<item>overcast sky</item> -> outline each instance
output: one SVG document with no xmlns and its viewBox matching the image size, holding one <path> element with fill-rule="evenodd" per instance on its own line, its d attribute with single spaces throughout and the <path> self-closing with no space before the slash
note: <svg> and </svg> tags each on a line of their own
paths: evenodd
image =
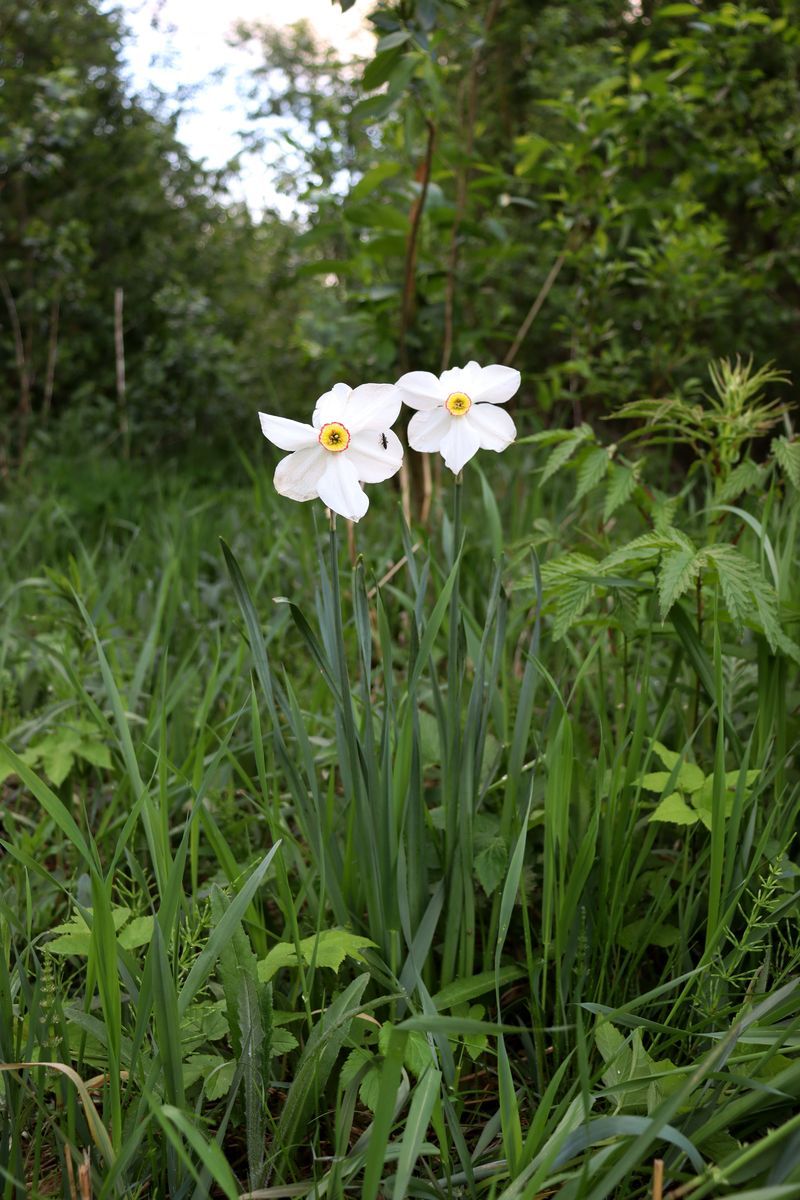
<svg viewBox="0 0 800 1200">
<path fill-rule="evenodd" d="M 126 55 L 133 86 L 143 92 L 151 83 L 170 95 L 183 85 L 203 85 L 179 123 L 180 136 L 195 157 L 204 160 L 211 168 L 223 166 L 240 148 L 237 132 L 245 125 L 247 108 L 238 91 L 249 66 L 257 61 L 244 50 L 230 48 L 225 41 L 239 20 L 256 21 L 282 26 L 306 18 L 321 38 L 338 48 L 343 57 L 369 53 L 373 42 L 365 23 L 365 16 L 374 6 L 374 0 L 358 0 L 346 14 L 330 0 L 120 0 L 125 21 L 133 36 L 127 44 Z M 267 204 L 277 204 L 286 212 L 286 203 L 274 190 L 269 162 L 251 155 L 245 164 L 241 180 L 232 185 L 232 193 L 246 200 L 256 213 Z"/>
</svg>

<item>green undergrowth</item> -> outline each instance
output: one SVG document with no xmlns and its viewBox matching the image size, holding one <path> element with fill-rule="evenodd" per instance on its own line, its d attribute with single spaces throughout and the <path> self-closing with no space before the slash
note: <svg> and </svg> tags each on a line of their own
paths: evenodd
<svg viewBox="0 0 800 1200">
<path fill-rule="evenodd" d="M 798 496 L 791 440 L 763 461 L 761 475 L 710 508 L 708 480 L 659 454 L 659 484 L 589 431 L 553 460 L 541 442 L 469 465 L 462 485 L 442 483 L 427 527 L 405 527 L 393 489 L 373 489 L 372 508 L 353 536 L 328 530 L 323 511 L 277 498 L 267 472 L 241 459 L 216 475 L 94 461 L 56 461 L 0 496 L 5 573 L 0 594 L 0 1195 L 82 1196 L 81 1170 L 94 1197 L 312 1196 L 638 1198 L 661 1186 L 673 1196 L 800 1197 L 800 943 L 798 939 Z"/>
</svg>

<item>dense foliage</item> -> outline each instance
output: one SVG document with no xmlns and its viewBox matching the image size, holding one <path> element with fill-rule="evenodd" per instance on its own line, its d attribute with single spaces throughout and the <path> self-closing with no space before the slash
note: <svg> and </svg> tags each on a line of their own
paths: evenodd
<svg viewBox="0 0 800 1200">
<path fill-rule="evenodd" d="M 800 965 L 797 828 L 800 811 L 800 453 L 793 390 L 798 273 L 797 134 L 800 49 L 795 4 L 391 0 L 372 15 L 379 40 L 370 62 L 342 64 L 304 28 L 237 30 L 264 58 L 252 79 L 254 148 L 269 116 L 285 147 L 277 182 L 297 202 L 296 218 L 254 217 L 227 201 L 224 182 L 191 161 L 163 110 L 129 94 L 120 60 L 121 20 L 88 0 L 9 0 L 0 13 L 0 531 L 5 567 L 0 604 L 0 1195 L 20 1197 L 345 1197 L 614 1200 L 789 1200 L 800 1195 Z M 329 527 L 321 504 L 296 505 L 274 493 L 271 450 L 255 462 L 256 409 L 303 418 L 333 381 L 393 380 L 406 368 L 438 369 L 471 358 L 520 366 L 516 445 L 473 458 L 459 479 L 410 451 L 403 492 L 375 484 L 364 520 Z"/>
</svg>

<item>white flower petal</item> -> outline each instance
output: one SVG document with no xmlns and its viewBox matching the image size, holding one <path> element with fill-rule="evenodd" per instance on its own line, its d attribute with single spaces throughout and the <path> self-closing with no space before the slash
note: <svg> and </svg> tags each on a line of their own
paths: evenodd
<svg viewBox="0 0 800 1200">
<path fill-rule="evenodd" d="M 373 430 L 362 430 L 352 435 L 350 443 L 345 454 L 348 461 L 355 468 L 359 481 L 367 483 L 375 483 L 383 481 L 394 475 L 401 467 L 403 456 L 403 449 L 399 438 L 390 430 L 380 433 Z M 382 438 L 386 440 L 386 447 L 384 447 Z"/>
<path fill-rule="evenodd" d="M 352 434 L 364 430 L 384 431 L 389 429 L 399 415 L 402 399 L 394 385 L 369 383 L 358 386 L 349 394 L 342 422 Z"/>
<path fill-rule="evenodd" d="M 442 405 L 448 394 L 437 377 L 430 372 L 420 371 L 415 371 L 403 375 L 397 382 L 396 387 L 401 395 L 402 402 L 408 406 L 420 410 L 429 410 Z"/>
<path fill-rule="evenodd" d="M 513 368 L 497 364 L 481 368 L 474 384 L 472 391 L 468 393 L 473 401 L 483 403 L 501 404 L 507 402 L 519 389 L 521 378 L 520 372 Z"/>
<path fill-rule="evenodd" d="M 466 418 L 451 418 L 450 427 L 440 445 L 440 450 L 446 465 L 454 474 L 458 474 L 480 447 L 480 439 L 478 433 L 472 429 Z"/>
<path fill-rule="evenodd" d="M 462 420 L 468 422 L 470 429 L 474 431 L 479 438 L 481 448 L 499 452 L 505 450 L 516 438 L 516 427 L 508 412 L 490 403 L 474 404 Z"/>
<path fill-rule="evenodd" d="M 440 385 L 445 399 L 454 392 L 463 392 L 474 399 L 474 393 L 479 383 L 482 370 L 477 362 L 473 360 L 464 367 L 454 367 L 443 372 L 440 378 Z"/>
<path fill-rule="evenodd" d="M 445 436 L 448 432 L 451 424 L 463 418 L 454 418 L 443 406 L 429 411 L 417 412 L 410 420 L 407 433 L 409 445 L 415 450 L 421 452 L 438 452 Z"/>
<path fill-rule="evenodd" d="M 281 449 L 291 451 L 299 450 L 317 443 L 318 436 L 313 426 L 285 418 L 263 413 L 259 413 L 262 432 L 270 441 Z"/>
<path fill-rule="evenodd" d="M 340 382 L 335 384 L 331 390 L 321 396 L 317 401 L 312 419 L 313 426 L 318 429 L 327 423 L 334 421 L 342 422 L 347 400 L 352 391 L 349 385 Z"/>
<path fill-rule="evenodd" d="M 319 481 L 318 492 L 320 498 L 332 511 L 349 520 L 358 521 L 367 511 L 369 504 L 368 497 L 360 486 L 356 469 L 347 460 L 349 455 L 345 452 L 340 454 L 330 454 L 326 455 L 329 460 Z"/>
<path fill-rule="evenodd" d="M 299 450 L 280 461 L 277 466 L 274 475 L 274 485 L 279 494 L 297 501 L 305 501 L 315 498 L 318 494 L 318 485 L 327 465 L 327 459 L 331 456 L 317 443 L 313 446 Z"/>
</svg>

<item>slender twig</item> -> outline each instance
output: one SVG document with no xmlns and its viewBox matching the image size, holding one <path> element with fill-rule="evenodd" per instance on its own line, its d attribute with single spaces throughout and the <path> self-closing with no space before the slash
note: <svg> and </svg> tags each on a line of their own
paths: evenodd
<svg viewBox="0 0 800 1200">
<path fill-rule="evenodd" d="M 460 228 L 466 212 L 469 189 L 470 165 L 474 148 L 478 98 L 478 75 L 484 47 L 482 42 L 474 51 L 466 81 L 467 93 L 467 111 L 463 136 L 464 152 L 462 162 L 457 174 L 455 211 L 451 230 L 445 291 L 443 346 L 440 371 L 445 371 L 449 367 L 452 350 L 455 300 Z M 484 36 L 488 34 L 498 12 L 501 0 L 490 0 L 484 23 Z"/>
<path fill-rule="evenodd" d="M 398 356 L 401 370 L 404 374 L 408 369 L 407 334 L 413 319 L 416 295 L 416 271 L 417 251 L 421 222 L 429 187 L 435 139 L 435 127 L 432 121 L 427 120 L 427 141 L 425 157 L 420 168 L 420 192 L 411 210 L 411 220 L 406 249 L 403 292 L 398 343 Z M 407 524 L 411 523 L 411 490 L 408 460 L 404 457 L 399 474 L 402 508 Z"/>
<path fill-rule="evenodd" d="M 653 1163 L 652 1200 L 663 1200 L 664 1160 L 656 1158 Z"/>
<path fill-rule="evenodd" d="M 558 256 L 552 266 L 529 310 L 504 360 L 505 365 L 510 365 L 516 356 L 556 280 L 566 260 L 567 247 Z"/>
<path fill-rule="evenodd" d="M 386 583 L 408 562 L 408 555 L 403 555 L 400 559 L 395 562 L 368 593 L 368 598 L 373 599 L 377 593 L 378 589 Z M 422 543 L 418 541 L 412 547 L 412 551 L 416 551 L 420 547 Z"/>
<path fill-rule="evenodd" d="M 49 327 L 47 361 L 43 397 L 43 406 L 42 410 L 44 418 L 48 417 L 51 407 L 54 390 L 54 385 L 58 346 L 59 321 L 60 317 L 60 299 L 57 294 L 52 301 Z"/>
<path fill-rule="evenodd" d="M 30 373 L 19 315 L 12 291 L 5 275 L 0 275 L 0 290 L 5 302 L 11 324 L 15 353 L 15 364 L 17 368 L 19 383 L 20 447 L 20 458 L 24 450 L 26 430 L 30 411 Z"/>
<path fill-rule="evenodd" d="M 126 385 L 124 347 L 123 316 L 123 301 L 124 295 L 122 287 L 116 287 L 114 294 L 114 333 L 116 376 L 116 383 L 118 407 L 119 425 L 123 443 L 123 455 L 126 459 L 130 457 L 130 442 L 129 427 L 126 398 Z"/>
<path fill-rule="evenodd" d="M 420 227 L 429 187 L 435 138 L 435 127 L 432 121 L 426 119 L 427 141 L 425 156 L 421 169 L 420 192 L 412 208 L 410 229 L 406 249 L 400 329 L 398 342 L 399 358 L 401 368 L 404 372 L 408 369 L 407 334 L 413 319 L 416 293 L 416 262 Z"/>
</svg>

